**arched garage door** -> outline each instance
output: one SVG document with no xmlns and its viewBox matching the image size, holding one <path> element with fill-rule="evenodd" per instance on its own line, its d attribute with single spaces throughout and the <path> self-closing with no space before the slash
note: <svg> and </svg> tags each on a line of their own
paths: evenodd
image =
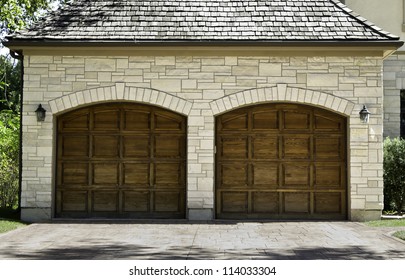
<svg viewBox="0 0 405 280">
<path fill-rule="evenodd" d="M 280 103 L 247 107 L 226 113 L 216 118 L 216 218 L 255 219 L 267 218 L 275 219 L 346 219 L 347 206 L 346 199 L 347 192 L 346 179 L 346 119 L 342 116 L 320 109 L 309 106 Z"/>
<path fill-rule="evenodd" d="M 185 218 L 185 203 L 186 181 L 185 177 L 186 155 L 186 118 L 177 114 L 156 107 L 124 103 L 115 103 L 88 107 L 64 114 L 58 118 L 57 153 L 56 216 L 61 217 L 96 217 L 119 218 Z"/>
</svg>

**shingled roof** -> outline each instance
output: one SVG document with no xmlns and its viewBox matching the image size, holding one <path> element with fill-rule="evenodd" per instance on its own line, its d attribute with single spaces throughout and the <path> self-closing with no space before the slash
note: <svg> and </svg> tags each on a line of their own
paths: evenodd
<svg viewBox="0 0 405 280">
<path fill-rule="evenodd" d="M 50 42 L 163 42 L 219 42 L 223 41 L 232 42 L 318 41 L 392 41 L 400 38 L 382 30 L 358 15 L 336 0 L 175 0 L 171 1 L 159 0 L 134 0 L 98 1 L 76 0 L 61 9 L 53 13 L 30 28 L 8 37 L 9 43 L 20 41 L 25 42 L 39 41 L 43 43 Z"/>
</svg>

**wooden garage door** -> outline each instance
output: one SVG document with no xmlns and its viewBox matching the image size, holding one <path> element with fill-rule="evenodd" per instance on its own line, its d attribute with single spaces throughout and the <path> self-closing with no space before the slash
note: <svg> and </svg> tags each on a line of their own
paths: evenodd
<svg viewBox="0 0 405 280">
<path fill-rule="evenodd" d="M 347 206 L 346 201 L 346 121 L 344 117 L 327 111 L 307 106 L 288 104 L 272 104 L 244 108 L 221 115 L 216 120 L 216 218 L 287 219 L 346 219 Z"/>
<path fill-rule="evenodd" d="M 186 155 L 186 121 L 185 117 L 155 107 L 123 103 L 93 106 L 70 112 L 58 118 L 56 209 L 56 217 L 105 217 L 128 218 L 185 218 L 185 203 L 186 181 L 185 177 Z"/>
</svg>

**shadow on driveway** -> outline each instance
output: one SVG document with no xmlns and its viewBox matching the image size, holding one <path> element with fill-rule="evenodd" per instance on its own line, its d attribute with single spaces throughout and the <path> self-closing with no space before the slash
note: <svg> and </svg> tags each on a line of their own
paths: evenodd
<svg viewBox="0 0 405 280">
<path fill-rule="evenodd" d="M 141 222 L 105 222 L 77 222 L 62 221 L 53 223 L 33 224 L 23 229 L 0 236 L 0 259 L 57 260 L 126 260 L 130 259 L 159 260 L 199 260 L 222 259 L 230 260 L 251 259 L 276 260 L 362 260 L 405 259 L 405 244 L 388 237 L 380 230 L 368 227 L 358 223 L 348 222 L 236 222 L 194 223 L 179 221 L 153 222 L 149 221 Z"/>
<path fill-rule="evenodd" d="M 243 252 L 239 250 L 231 250 L 219 251 L 211 249 L 197 248 L 189 248 L 180 246 L 167 248 L 164 251 L 157 247 L 137 245 L 129 245 L 115 244 L 101 245 L 99 241 L 92 245 L 88 241 L 86 246 L 82 246 L 66 248 L 51 248 L 34 252 L 17 253 L 19 252 L 10 248 L 9 252 L 3 255 L 6 259 L 51 260 L 73 260 L 112 259 L 119 260 L 134 259 L 157 260 L 198 260 L 221 259 L 231 259 L 235 260 L 242 259 L 279 260 L 380 260 L 384 259 L 388 256 L 394 257 L 399 255 L 404 252 L 393 250 L 385 251 L 384 256 L 361 246 L 348 246 L 344 248 L 331 248 L 317 247 L 303 248 L 288 250 L 270 249 L 254 250 Z"/>
</svg>

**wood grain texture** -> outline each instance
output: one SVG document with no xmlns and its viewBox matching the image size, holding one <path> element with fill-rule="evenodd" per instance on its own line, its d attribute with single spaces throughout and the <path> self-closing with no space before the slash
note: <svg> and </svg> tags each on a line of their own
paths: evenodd
<svg viewBox="0 0 405 280">
<path fill-rule="evenodd" d="M 114 104 L 92 106 L 70 112 L 58 117 L 56 196 L 56 216 L 85 218 L 94 217 L 117 218 L 185 218 L 186 176 L 186 117 L 152 106 L 124 103 L 112 103 Z"/>
<path fill-rule="evenodd" d="M 261 219 L 347 219 L 347 206 L 346 119 L 342 116 L 318 108 L 302 105 L 277 103 L 241 108 L 216 117 L 216 217 L 226 219 Z"/>
</svg>

